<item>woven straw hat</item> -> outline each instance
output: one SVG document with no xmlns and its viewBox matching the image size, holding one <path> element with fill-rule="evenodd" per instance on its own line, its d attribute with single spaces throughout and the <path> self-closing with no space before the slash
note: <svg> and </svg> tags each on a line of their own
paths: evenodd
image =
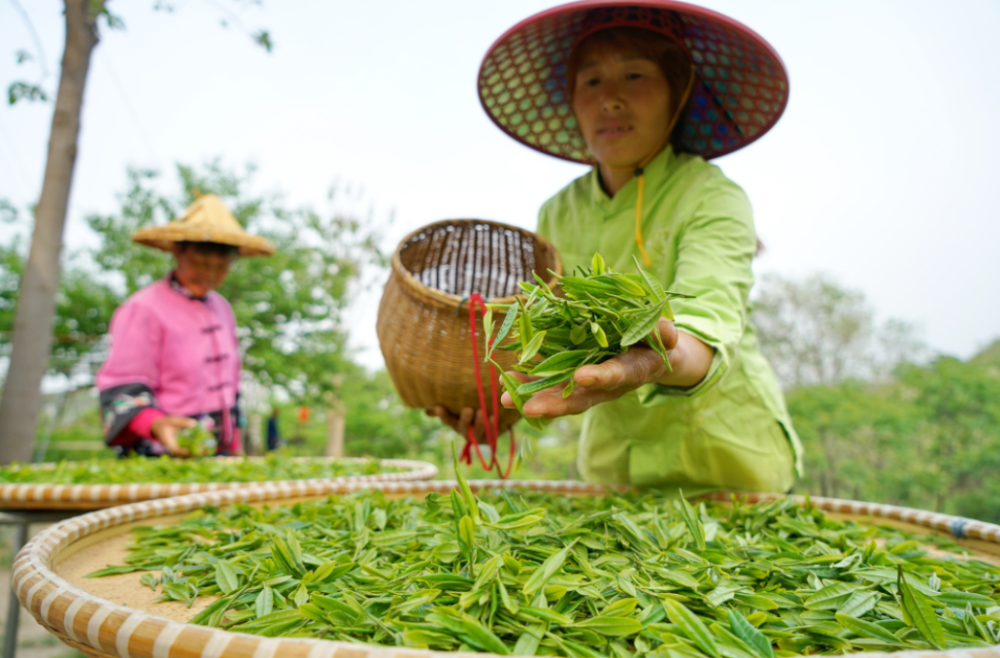
<svg viewBox="0 0 1000 658">
<path fill-rule="evenodd" d="M 260 256 L 273 254 L 276 247 L 264 238 L 247 233 L 220 198 L 212 193 L 200 197 L 186 209 L 184 216 L 162 226 L 151 227 L 138 230 L 132 236 L 133 242 L 171 252 L 173 243 L 182 241 L 219 243 L 238 247 L 240 256 Z"/>
<path fill-rule="evenodd" d="M 594 32 L 613 27 L 632 27 L 652 30 L 675 41 L 689 54 L 695 75 L 689 101 L 677 124 L 681 149 L 709 159 L 730 153 L 755 141 L 777 123 L 788 101 L 788 74 L 777 52 L 760 36 L 737 21 L 705 8 L 669 0 L 584 0 L 548 9 L 520 22 L 501 36 L 490 48 L 481 65 L 478 84 L 481 102 L 489 117 L 510 136 L 529 147 L 556 157 L 586 164 L 594 164 L 572 112 L 567 92 L 566 65 L 575 45 Z"/>
</svg>

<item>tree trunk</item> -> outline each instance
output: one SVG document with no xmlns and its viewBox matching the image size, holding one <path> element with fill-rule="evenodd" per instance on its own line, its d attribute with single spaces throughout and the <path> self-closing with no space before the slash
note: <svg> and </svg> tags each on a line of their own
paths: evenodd
<svg viewBox="0 0 1000 658">
<path fill-rule="evenodd" d="M 328 428 L 327 443 L 325 451 L 325 457 L 344 457 L 345 414 L 345 410 L 341 404 L 335 404 L 327 411 Z"/>
<path fill-rule="evenodd" d="M 19 299 L 13 330 L 9 368 L 0 403 L 0 465 L 15 461 L 30 461 L 41 397 L 40 384 L 47 368 L 59 275 L 61 246 L 77 150 L 84 89 L 92 52 L 98 41 L 95 16 L 90 10 L 91 0 L 65 0 L 66 42 L 57 94 L 41 195 L 35 213 L 35 223 L 29 255 L 20 284 Z"/>
<path fill-rule="evenodd" d="M 245 451 L 248 456 L 261 456 L 266 450 L 262 436 L 261 425 L 262 427 L 262 419 L 260 413 L 253 413 L 249 415 L 249 420 L 247 428 L 248 436 L 247 447 Z"/>
</svg>

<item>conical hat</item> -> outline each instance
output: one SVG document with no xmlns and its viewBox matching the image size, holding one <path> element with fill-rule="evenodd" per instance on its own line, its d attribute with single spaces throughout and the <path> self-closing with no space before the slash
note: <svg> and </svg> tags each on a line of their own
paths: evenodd
<svg viewBox="0 0 1000 658">
<path fill-rule="evenodd" d="M 513 26 L 492 45 L 482 63 L 479 75 L 479 96 L 488 116 L 507 134 L 522 143 L 545 154 L 580 163 L 594 164 L 568 100 L 566 73 L 567 63 L 574 47 L 592 32 L 613 27 L 631 27 L 652 30 L 674 41 L 689 55 L 695 76 L 690 101 L 676 124 L 680 150 L 711 159 L 733 152 L 755 141 L 775 125 L 787 105 L 789 89 L 788 73 L 780 57 L 765 39 L 744 25 L 712 10 L 673 0 L 582 0 L 545 10 Z"/>
<path fill-rule="evenodd" d="M 239 248 L 239 256 L 250 256 L 271 255 L 275 250 L 275 246 L 262 237 L 251 235 L 245 231 L 221 199 L 212 193 L 199 198 L 187 208 L 184 216 L 162 226 L 151 227 L 138 230 L 131 236 L 134 242 L 166 251 L 171 251 L 173 243 L 182 241 L 193 242 L 209 242 L 235 246 Z"/>
</svg>

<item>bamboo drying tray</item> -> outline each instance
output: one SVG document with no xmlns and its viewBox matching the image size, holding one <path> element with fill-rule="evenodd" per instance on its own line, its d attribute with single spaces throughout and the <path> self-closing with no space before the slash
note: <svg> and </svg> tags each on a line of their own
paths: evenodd
<svg viewBox="0 0 1000 658">
<path fill-rule="evenodd" d="M 188 494 L 231 489 L 263 484 L 259 482 L 195 483 L 150 483 L 91 485 L 29 484 L 0 484 L 0 510 L 87 510 L 100 509 L 128 503 L 159 499 Z M 428 480 L 437 477 L 438 469 L 433 465 L 422 460 L 379 460 L 380 466 L 400 469 L 399 471 L 365 475 L 342 476 L 328 479 L 333 481 L 367 483 L 383 481 L 390 482 Z M 325 458 L 296 458 L 296 460 L 334 460 L 346 463 L 364 464 L 369 460 L 362 458 Z M 234 457 L 219 457 L 220 460 L 239 460 L 244 458 Z M 56 464 L 41 464 L 40 467 L 54 467 Z M 314 480 L 321 483 L 327 479 Z"/>
<path fill-rule="evenodd" d="M 386 647 L 302 638 L 267 638 L 182 623 L 198 612 L 180 604 L 152 603 L 153 594 L 141 592 L 136 573 L 84 581 L 81 575 L 121 556 L 130 531 L 135 525 L 165 524 L 205 505 L 224 506 L 239 502 L 293 501 L 376 487 L 391 496 L 446 493 L 457 485 L 451 481 L 378 483 L 301 481 L 277 483 L 143 502 L 89 513 L 51 526 L 34 538 L 18 555 L 11 571 L 14 593 L 39 623 L 68 645 L 93 658 L 395 658 L 454 658 L 484 654 L 461 654 L 397 647 Z M 1000 526 L 962 518 L 894 506 L 814 497 L 811 504 L 832 514 L 865 522 L 895 525 L 917 533 L 935 532 L 953 537 L 957 543 L 979 553 L 983 559 L 996 563 L 1000 552 Z M 472 490 L 529 488 L 567 495 L 599 495 L 607 490 L 602 486 L 570 481 L 472 481 Z M 899 652 L 893 656 L 911 658 L 1000 658 L 1000 645 L 984 649 Z M 747 494 L 750 503 L 782 497 L 774 494 Z M 710 498 L 726 501 L 730 494 L 716 494 Z M 886 654 L 868 653 L 853 655 L 877 658 Z"/>
<path fill-rule="evenodd" d="M 521 291 L 517 284 L 521 281 L 534 282 L 532 271 L 551 284 L 555 282 L 548 270 L 562 274 L 562 263 L 556 250 L 546 239 L 520 228 L 486 220 L 454 219 L 433 223 L 405 236 L 393 254 L 391 273 L 381 298 L 376 329 L 387 369 L 404 404 L 410 407 L 427 409 L 441 404 L 457 415 L 465 407 L 480 408 L 469 330 L 469 296 L 478 292 L 487 303 L 510 305 Z M 501 409 L 499 430 L 504 431 L 520 419 L 517 411 Z M 506 369 L 517 362 L 513 352 L 497 351 L 492 357 Z M 480 379 L 488 399 L 491 384 L 489 366 L 481 365 Z M 485 340 L 481 328 L 476 331 L 480 361 L 485 353 Z M 506 313 L 494 311 L 494 325 L 502 323 Z"/>
</svg>

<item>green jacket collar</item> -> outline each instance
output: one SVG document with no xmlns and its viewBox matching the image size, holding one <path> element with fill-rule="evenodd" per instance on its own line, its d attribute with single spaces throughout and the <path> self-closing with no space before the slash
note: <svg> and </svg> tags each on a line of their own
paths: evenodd
<svg viewBox="0 0 1000 658">
<path fill-rule="evenodd" d="M 599 168 L 595 166 L 590 173 L 590 197 L 593 204 L 607 216 L 613 215 L 623 210 L 634 207 L 637 196 L 637 181 L 635 175 L 612 197 L 607 194 L 601 184 Z M 659 187 L 668 177 L 674 168 L 678 158 L 673 150 L 672 146 L 668 144 L 650 162 L 644 170 L 646 192 Z"/>
</svg>

